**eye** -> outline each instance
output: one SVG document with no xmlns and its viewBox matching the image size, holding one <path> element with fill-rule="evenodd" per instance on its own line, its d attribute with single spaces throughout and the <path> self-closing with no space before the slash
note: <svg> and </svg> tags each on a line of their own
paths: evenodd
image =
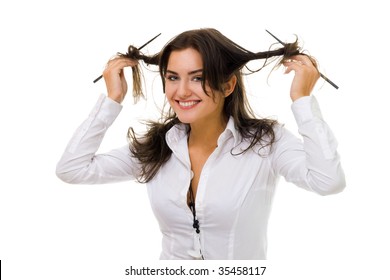
<svg viewBox="0 0 390 280">
<path fill-rule="evenodd" d="M 167 75 L 166 74 L 165 79 L 171 81 L 175 81 L 179 79 L 178 76 L 170 74 L 171 75 Z"/>
<path fill-rule="evenodd" d="M 192 80 L 196 82 L 202 82 L 203 81 L 203 77 L 201 76 L 195 76 L 195 78 L 194 76 Z"/>
</svg>

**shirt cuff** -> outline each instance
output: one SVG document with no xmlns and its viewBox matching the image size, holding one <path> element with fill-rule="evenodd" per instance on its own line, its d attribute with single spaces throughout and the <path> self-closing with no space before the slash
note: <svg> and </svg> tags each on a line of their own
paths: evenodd
<svg viewBox="0 0 390 280">
<path fill-rule="evenodd" d="M 121 111 L 123 106 L 115 101 L 109 98 L 105 95 L 101 94 L 93 109 L 90 114 L 90 118 L 93 119 L 97 118 L 101 120 L 109 126 L 112 124 Z"/>
<path fill-rule="evenodd" d="M 322 116 L 319 105 L 315 97 L 313 96 L 304 96 L 294 101 L 291 107 L 293 113 L 295 118 L 298 125 L 299 126 L 314 119 L 322 119 Z"/>
</svg>

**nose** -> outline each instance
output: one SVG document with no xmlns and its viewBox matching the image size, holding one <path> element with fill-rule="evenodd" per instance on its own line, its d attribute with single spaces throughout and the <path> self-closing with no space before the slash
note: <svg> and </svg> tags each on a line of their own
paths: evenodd
<svg viewBox="0 0 390 280">
<path fill-rule="evenodd" d="M 183 80 L 180 81 L 177 90 L 177 96 L 181 99 L 185 99 L 191 96 L 191 88 L 190 90 L 189 82 L 183 79 Z"/>
</svg>

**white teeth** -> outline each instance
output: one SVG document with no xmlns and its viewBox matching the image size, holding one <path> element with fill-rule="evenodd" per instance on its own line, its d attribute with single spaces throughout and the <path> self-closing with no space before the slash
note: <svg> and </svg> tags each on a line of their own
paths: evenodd
<svg viewBox="0 0 390 280">
<path fill-rule="evenodd" d="M 190 107 L 197 104 L 198 103 L 200 102 L 196 101 L 186 101 L 188 102 L 179 101 L 180 106 L 185 107 Z"/>
</svg>

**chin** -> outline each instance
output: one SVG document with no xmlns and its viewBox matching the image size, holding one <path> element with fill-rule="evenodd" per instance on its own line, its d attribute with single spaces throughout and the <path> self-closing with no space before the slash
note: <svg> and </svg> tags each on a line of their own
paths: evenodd
<svg viewBox="0 0 390 280">
<path fill-rule="evenodd" d="M 178 116 L 178 120 L 179 119 L 181 123 L 187 124 L 191 124 L 193 121 L 191 118 Z"/>
</svg>

